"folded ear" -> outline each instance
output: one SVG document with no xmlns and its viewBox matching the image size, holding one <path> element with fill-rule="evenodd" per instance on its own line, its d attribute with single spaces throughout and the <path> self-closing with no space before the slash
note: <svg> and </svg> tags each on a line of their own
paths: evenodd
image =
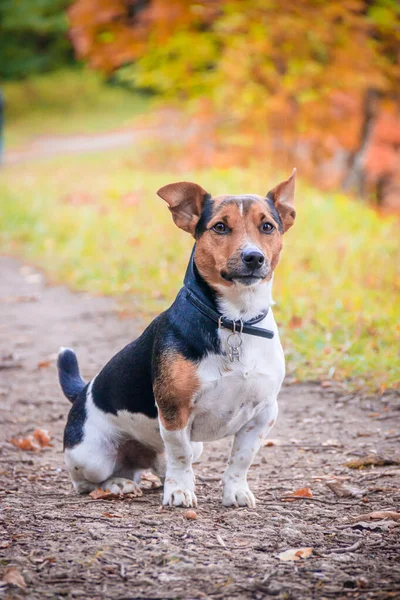
<svg viewBox="0 0 400 600">
<path fill-rule="evenodd" d="M 179 182 L 166 185 L 158 190 L 157 193 L 162 199 L 166 201 L 172 214 L 173 219 L 176 225 L 182 229 L 194 235 L 196 226 L 202 212 L 205 199 L 210 196 L 202 187 L 194 183 L 186 182 Z"/>
<path fill-rule="evenodd" d="M 288 230 L 294 223 L 296 215 L 296 212 L 294 208 L 294 201 L 295 181 L 296 169 L 294 168 L 290 177 L 286 180 L 280 183 L 267 194 L 267 197 L 273 201 L 282 221 L 284 232 Z"/>
</svg>

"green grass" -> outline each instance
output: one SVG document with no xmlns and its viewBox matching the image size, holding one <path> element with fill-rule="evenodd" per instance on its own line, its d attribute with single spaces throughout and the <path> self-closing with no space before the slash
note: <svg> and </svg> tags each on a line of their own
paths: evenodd
<svg viewBox="0 0 400 600">
<path fill-rule="evenodd" d="M 101 76 L 93 70 L 62 70 L 49 75 L 36 76 L 21 82 L 7 82 L 2 85 L 6 106 L 6 119 L 5 144 L 7 148 L 23 145 L 36 136 L 102 132 L 129 124 L 133 117 L 147 109 L 149 101 L 144 97 L 121 88 L 105 84 Z"/>
<path fill-rule="evenodd" d="M 279 181 L 279 176 L 268 176 L 259 168 L 177 173 L 145 169 L 139 149 L 59 158 L 50 161 L 10 168 L 0 174 L 0 251 L 21 256 L 44 267 L 52 279 L 76 288 L 96 293 L 128 295 L 133 311 L 149 319 L 172 301 L 182 282 L 192 242 L 189 236 L 176 228 L 165 205 L 154 193 L 163 184 L 180 179 L 195 180 L 212 193 L 265 192 Z M 289 373 L 300 380 L 338 379 L 349 389 L 381 390 L 398 384 L 400 377 L 399 343 L 400 257 L 398 222 L 393 219 L 383 219 L 370 209 L 339 194 L 323 193 L 300 184 L 297 194 L 298 219 L 286 237 L 283 256 L 275 277 L 275 312 L 287 356 Z"/>
</svg>

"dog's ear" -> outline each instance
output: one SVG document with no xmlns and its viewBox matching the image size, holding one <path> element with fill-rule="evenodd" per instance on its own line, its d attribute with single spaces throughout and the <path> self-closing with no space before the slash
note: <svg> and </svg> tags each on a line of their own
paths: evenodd
<svg viewBox="0 0 400 600">
<path fill-rule="evenodd" d="M 194 235 L 196 226 L 202 212 L 205 199 L 210 196 L 202 187 L 194 183 L 186 182 L 179 182 L 166 185 L 158 190 L 157 193 L 162 199 L 166 201 L 172 214 L 173 220 L 178 227 Z"/>
<path fill-rule="evenodd" d="M 294 223 L 296 215 L 296 212 L 294 208 L 294 201 L 295 181 L 296 169 L 294 168 L 290 177 L 286 180 L 280 183 L 270 191 L 267 195 L 274 203 L 277 210 L 281 218 L 284 232 L 286 232 Z"/>
</svg>

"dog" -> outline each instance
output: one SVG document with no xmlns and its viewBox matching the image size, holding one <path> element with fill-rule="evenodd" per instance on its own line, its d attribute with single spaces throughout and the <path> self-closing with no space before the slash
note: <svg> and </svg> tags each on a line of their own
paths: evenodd
<svg viewBox="0 0 400 600">
<path fill-rule="evenodd" d="M 293 225 L 296 215 L 294 207 L 295 168 L 292 175 L 265 195 L 221 195 L 213 197 L 197 184 L 187 182 L 171 183 L 156 192 L 167 204 L 176 225 L 196 239 L 182 288 L 170 308 L 155 318 L 140 336 L 115 355 L 87 385 L 81 378 L 76 356 L 71 349 L 61 349 L 58 358 L 59 381 L 64 394 L 72 403 L 64 435 L 65 461 L 77 493 L 88 493 L 98 487 L 119 494 L 141 495 L 140 478 L 143 470 L 150 469 L 164 481 L 163 505 L 193 507 L 197 505 L 192 464 L 200 458 L 204 442 L 234 436 L 227 468 L 222 478 L 224 506 L 255 506 L 255 498 L 247 482 L 247 472 L 277 417 L 278 411 L 277 397 L 285 374 L 284 356 L 271 306 L 273 275 L 280 258 L 283 234 Z"/>
</svg>

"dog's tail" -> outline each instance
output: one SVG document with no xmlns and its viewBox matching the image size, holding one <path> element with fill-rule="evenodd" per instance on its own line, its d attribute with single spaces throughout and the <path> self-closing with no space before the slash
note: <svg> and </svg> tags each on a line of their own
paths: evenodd
<svg viewBox="0 0 400 600">
<path fill-rule="evenodd" d="M 72 403 L 75 401 L 79 394 L 86 385 L 80 375 L 77 357 L 72 349 L 60 347 L 57 364 L 60 385 L 64 394 Z"/>
</svg>

